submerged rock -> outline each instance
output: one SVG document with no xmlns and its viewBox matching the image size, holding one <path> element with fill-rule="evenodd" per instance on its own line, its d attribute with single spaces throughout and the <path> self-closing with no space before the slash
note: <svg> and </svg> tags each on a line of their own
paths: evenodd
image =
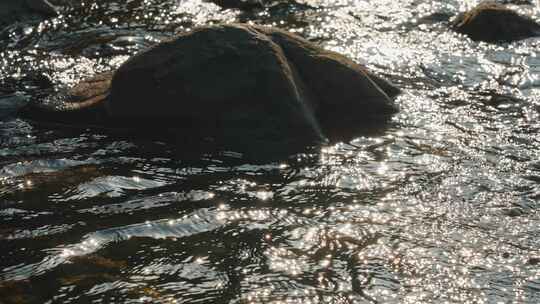
<svg viewBox="0 0 540 304">
<path fill-rule="evenodd" d="M 367 122 L 380 122 L 397 110 L 390 98 L 400 93 L 398 88 L 342 55 L 318 47 L 300 37 L 278 29 L 238 24 L 196 28 L 192 31 L 157 45 L 130 58 L 113 73 L 100 74 L 72 88 L 62 110 L 33 104 L 24 109 L 23 114 L 33 119 L 79 124 L 84 123 L 111 126 L 136 126 L 148 129 L 158 127 L 173 127 L 187 134 L 246 140 L 293 138 L 309 141 L 319 141 Z"/>
<path fill-rule="evenodd" d="M 48 17 L 57 15 L 57 12 L 54 6 L 50 4 L 47 0 L 0 0 L 0 26 L 6 25 L 15 22 L 15 21 L 24 19 L 28 17 L 41 15 Z"/>
<path fill-rule="evenodd" d="M 514 41 L 540 35 L 540 25 L 529 17 L 523 16 L 511 10 L 500 4 L 491 2 L 483 2 L 471 10 L 460 15 L 452 22 L 453 29 L 460 33 L 464 34 L 476 41 L 494 42 L 501 41 Z"/>
</svg>

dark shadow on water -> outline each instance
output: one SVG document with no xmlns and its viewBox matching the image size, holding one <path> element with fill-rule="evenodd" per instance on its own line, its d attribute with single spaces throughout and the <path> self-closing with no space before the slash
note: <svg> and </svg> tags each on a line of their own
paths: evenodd
<svg viewBox="0 0 540 304">
<path fill-rule="evenodd" d="M 385 134 L 389 129 L 393 127 L 392 119 L 392 115 L 383 115 L 379 116 L 373 116 L 366 118 L 358 118 L 358 120 L 344 120 L 337 122 L 333 122 L 332 128 L 328 128 L 326 132 L 327 137 L 330 139 L 329 144 L 333 144 L 339 142 L 348 142 L 360 136 L 380 136 Z"/>
<path fill-rule="evenodd" d="M 378 136 L 384 134 L 391 126 L 391 117 L 380 117 L 373 120 L 347 122 L 327 133 L 328 140 L 318 140 L 296 133 L 283 131 L 280 135 L 276 133 L 268 134 L 262 133 L 256 129 L 250 130 L 246 128 L 233 128 L 220 133 L 213 129 L 196 128 L 191 126 L 175 127 L 155 121 L 144 120 L 144 126 L 137 127 L 132 124 L 128 127 L 117 125 L 110 126 L 66 124 L 41 121 L 31 121 L 29 122 L 42 132 L 50 131 L 64 133 L 69 136 L 77 136 L 81 134 L 98 134 L 107 136 L 111 140 L 126 140 L 134 142 L 161 142 L 168 151 L 173 151 L 177 158 L 189 160 L 199 159 L 203 155 L 225 156 L 231 160 L 236 159 L 241 162 L 264 163 L 282 161 L 300 153 L 317 153 L 322 146 L 349 141 L 360 136 Z M 153 153 L 157 157 L 165 152 L 157 150 Z"/>
</svg>

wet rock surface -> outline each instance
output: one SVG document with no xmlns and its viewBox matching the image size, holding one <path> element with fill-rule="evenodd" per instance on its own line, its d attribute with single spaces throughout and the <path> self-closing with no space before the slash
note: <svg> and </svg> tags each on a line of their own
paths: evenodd
<svg viewBox="0 0 540 304">
<path fill-rule="evenodd" d="M 504 41 L 514 41 L 540 35 L 540 25 L 529 17 L 521 15 L 501 4 L 490 2 L 483 2 L 471 10 L 460 15 L 452 21 L 452 26 L 455 31 L 464 34 L 477 41 L 493 42 Z"/>
<path fill-rule="evenodd" d="M 48 120 L 73 123 L 107 124 L 117 126 L 136 125 L 151 129 L 157 127 L 176 127 L 203 136 L 234 137 L 241 134 L 243 138 L 270 139 L 286 136 L 301 137 L 309 141 L 320 141 L 343 130 L 374 121 L 382 122 L 396 110 L 391 98 L 399 93 L 399 89 L 351 60 L 334 52 L 327 51 L 295 35 L 275 28 L 235 24 L 199 28 L 151 48 L 132 57 L 115 72 L 102 74 L 82 82 L 70 90 L 64 108 L 52 110 L 42 106 L 30 106 L 22 114 L 41 120 Z"/>
</svg>

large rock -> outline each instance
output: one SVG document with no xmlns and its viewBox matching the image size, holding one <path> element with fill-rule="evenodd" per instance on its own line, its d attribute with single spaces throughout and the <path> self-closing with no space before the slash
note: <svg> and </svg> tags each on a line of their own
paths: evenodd
<svg viewBox="0 0 540 304">
<path fill-rule="evenodd" d="M 298 138 L 310 141 L 321 140 L 344 129 L 358 126 L 366 122 L 381 121 L 396 111 L 391 98 L 400 92 L 397 88 L 344 56 L 320 48 L 299 37 L 278 29 L 237 24 L 198 28 L 158 45 L 132 57 L 112 74 L 102 74 L 82 82 L 70 90 L 68 100 L 61 109 L 52 110 L 46 107 L 31 105 L 24 110 L 24 114 L 34 119 L 76 123 L 86 122 L 95 124 L 119 126 L 132 125 L 146 128 L 157 127 L 173 127 L 190 134 L 229 138 L 259 139 Z"/>
<path fill-rule="evenodd" d="M 529 17 L 523 16 L 507 8 L 503 5 L 492 2 L 483 2 L 471 10 L 459 15 L 452 23 L 452 27 L 458 32 L 466 35 L 476 41 L 494 42 L 503 41 L 514 41 L 540 35 L 540 25 Z"/>
</svg>

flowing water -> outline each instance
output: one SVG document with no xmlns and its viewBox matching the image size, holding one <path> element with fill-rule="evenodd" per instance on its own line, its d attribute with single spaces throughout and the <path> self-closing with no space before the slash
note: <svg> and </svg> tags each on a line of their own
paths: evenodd
<svg viewBox="0 0 540 304">
<path fill-rule="evenodd" d="M 540 38 L 534 38 L 512 43 L 489 44 L 472 41 L 449 30 L 448 19 L 479 1 L 435 0 L 311 0 L 308 6 L 281 1 L 263 10 L 246 11 L 227 9 L 199 0 L 153 0 L 109 1 L 101 0 L 65 5 L 60 16 L 43 20 L 29 19 L 14 23 L 0 33 L 0 303 L 540 303 Z M 83 130 L 41 125 L 16 117 L 15 107 L 29 100 L 42 100 L 88 76 L 115 68 L 133 54 L 161 40 L 201 24 L 238 21 L 278 26 L 293 31 L 323 46 L 345 54 L 391 80 L 404 91 L 396 100 L 401 110 L 385 128 L 333 146 L 307 147 L 301 152 L 269 159 L 227 150 L 206 150 L 156 139 L 116 136 L 97 130 Z M 540 1 L 534 0 L 512 8 L 540 20 Z"/>
</svg>

